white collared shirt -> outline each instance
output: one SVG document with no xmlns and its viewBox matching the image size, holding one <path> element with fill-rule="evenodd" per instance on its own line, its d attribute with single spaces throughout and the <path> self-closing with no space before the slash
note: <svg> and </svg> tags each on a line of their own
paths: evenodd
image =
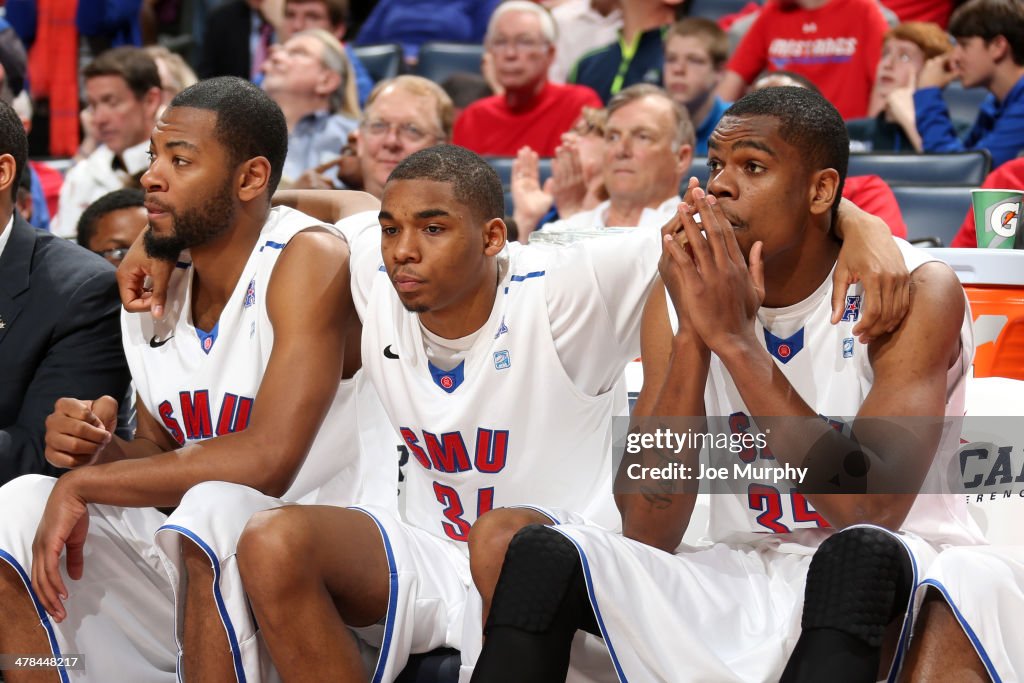
<svg viewBox="0 0 1024 683">
<path fill-rule="evenodd" d="M 593 209 L 576 214 L 568 218 L 546 224 L 541 228 L 545 232 L 565 232 L 597 230 L 614 227 L 660 227 L 672 217 L 682 199 L 676 195 L 666 200 L 655 208 L 645 208 L 636 226 L 607 226 L 607 218 L 610 207 L 610 200 L 606 200 Z"/>
<path fill-rule="evenodd" d="M 149 139 L 127 149 L 120 155 L 125 169 L 114 169 L 115 154 L 105 144 L 99 147 L 85 159 L 74 165 L 66 174 L 60 191 L 58 211 L 51 222 L 50 231 L 61 237 L 70 238 L 76 235 L 78 221 L 83 211 L 93 202 L 108 193 L 130 185 L 133 176 L 145 170 L 148 165 Z"/>
<path fill-rule="evenodd" d="M 0 233 L 0 257 L 2 257 L 3 252 L 8 242 L 13 229 L 14 216 L 13 213 L 2 233 Z"/>
</svg>

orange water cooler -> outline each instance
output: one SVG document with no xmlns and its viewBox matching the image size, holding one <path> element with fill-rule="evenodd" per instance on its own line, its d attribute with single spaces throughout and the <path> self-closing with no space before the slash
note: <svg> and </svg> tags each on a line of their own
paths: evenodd
<svg viewBox="0 0 1024 683">
<path fill-rule="evenodd" d="M 975 328 L 976 354 L 974 364 L 974 377 L 998 376 L 1024 380 L 1024 251 L 996 249 L 928 249 L 927 251 L 951 265 L 961 281 L 970 302 Z"/>
</svg>

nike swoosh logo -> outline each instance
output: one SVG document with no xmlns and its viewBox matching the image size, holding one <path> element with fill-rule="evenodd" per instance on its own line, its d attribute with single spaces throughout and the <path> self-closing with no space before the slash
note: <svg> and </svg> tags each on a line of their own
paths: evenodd
<svg viewBox="0 0 1024 683">
<path fill-rule="evenodd" d="M 391 346 L 389 343 L 383 350 L 383 354 L 386 358 L 391 359 L 399 359 L 399 355 L 395 353 L 391 350 Z"/>
<path fill-rule="evenodd" d="M 174 335 L 172 335 L 166 339 L 158 341 L 157 342 L 156 335 L 153 335 L 149 342 L 150 348 L 158 348 L 162 346 L 172 339 L 173 339 Z"/>
</svg>

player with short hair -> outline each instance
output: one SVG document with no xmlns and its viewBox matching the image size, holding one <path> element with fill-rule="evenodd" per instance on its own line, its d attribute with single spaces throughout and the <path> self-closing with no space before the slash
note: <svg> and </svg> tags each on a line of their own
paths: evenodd
<svg viewBox="0 0 1024 683">
<path fill-rule="evenodd" d="M 348 247 L 331 228 L 295 210 L 271 207 L 270 198 L 281 177 L 288 133 L 282 111 L 259 89 L 238 77 L 205 80 L 177 95 L 152 132 L 149 166 L 142 179 L 150 225 L 143 238 L 149 256 L 175 260 L 167 309 L 162 316 L 122 314 L 123 341 L 137 392 L 138 428 L 132 442 L 113 437 L 118 402 L 109 397 L 60 398 L 47 422 L 47 458 L 52 464 L 73 469 L 59 479 L 25 476 L 0 489 L 0 597 L 6 609 L 0 627 L 0 652 L 82 654 L 86 670 L 58 668 L 61 680 L 119 681 L 171 681 L 177 675 L 198 680 L 258 680 L 261 670 L 257 638 L 235 563 L 235 543 L 251 512 L 299 499 L 344 504 L 373 496 L 377 480 L 394 498 L 395 467 L 361 461 L 356 414 L 356 367 L 345 346 L 357 338 L 348 284 Z M 11 683 L 30 679 L 30 671 L 7 671 Z"/>
<path fill-rule="evenodd" d="M 459 647 L 470 574 L 466 547 L 475 518 L 493 507 L 523 505 L 520 524 L 588 518 L 607 525 L 616 523 L 611 496 L 611 416 L 626 412 L 624 392 L 614 390 L 624 367 L 639 351 L 639 305 L 653 280 L 657 254 L 657 231 L 637 231 L 555 251 L 506 244 L 502 187 L 496 172 L 476 154 L 452 145 L 439 145 L 412 154 L 395 169 L 385 187 L 380 214 L 353 218 L 338 227 L 351 236 L 353 292 L 363 323 L 362 360 L 393 424 L 413 456 L 407 474 L 405 520 L 375 507 L 290 506 L 254 517 L 242 539 L 238 557 L 254 611 L 275 664 L 285 679 L 311 680 L 326 677 L 358 681 L 365 673 L 349 626 L 365 641 L 382 648 L 372 678 L 391 681 L 411 654 L 445 646 Z M 302 562 L 270 565 L 268 553 L 306 558 Z"/>
<path fill-rule="evenodd" d="M 617 481 L 624 535 L 586 526 L 529 527 L 511 541 L 493 601 L 474 681 L 564 681 L 572 638 L 579 628 L 601 635 L 621 680 L 779 680 L 798 635 L 801 599 L 812 553 L 837 529 L 853 527 L 857 540 L 889 567 L 891 580 L 879 588 L 873 612 L 837 626 L 829 634 L 861 645 L 857 656 L 840 667 L 843 679 L 876 680 L 881 634 L 892 620 L 906 639 L 915 573 L 945 544 L 978 542 L 980 535 L 959 496 L 915 494 L 927 469 L 926 491 L 942 491 L 946 463 L 934 453 L 953 453 L 958 432 L 923 429 L 897 442 L 871 418 L 882 417 L 899 426 L 940 423 L 942 415 L 962 415 L 965 378 L 974 349 L 970 317 L 958 279 L 948 267 L 899 241 L 913 281 L 908 315 L 894 331 L 858 346 L 851 331 L 859 314 L 860 285 L 846 292 L 849 314 L 835 326 L 829 322 L 830 276 L 840 248 L 832 230 L 849 154 L 844 124 L 836 109 L 816 92 L 798 88 L 771 88 L 746 96 L 726 113 L 710 140 L 708 192 L 694 191 L 701 228 L 687 206 L 663 231 L 662 287 L 655 287 L 645 309 L 643 358 L 646 382 L 633 414 L 636 433 L 667 424 L 734 436 L 762 434 L 768 448 L 711 449 L 711 465 L 807 466 L 815 483 L 731 481 L 711 486 L 709 534 L 715 545 L 697 549 L 679 545 L 697 497 L 686 481 L 631 480 L 629 465 L 684 465 L 698 473 L 698 452 L 684 449 L 681 456 L 645 447 L 635 461 L 627 455 Z M 803 636 L 835 626 L 820 612 L 804 617 Z M 871 479 L 845 467 L 848 455 L 864 463 Z M 853 564 L 876 561 L 871 553 L 838 556 Z M 857 569 L 824 561 L 819 575 Z M 871 495 L 876 488 L 853 488 L 868 481 L 890 495 Z"/>
</svg>

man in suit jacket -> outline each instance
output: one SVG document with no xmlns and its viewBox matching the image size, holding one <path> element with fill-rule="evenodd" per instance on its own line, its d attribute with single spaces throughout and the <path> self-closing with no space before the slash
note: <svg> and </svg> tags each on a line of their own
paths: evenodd
<svg viewBox="0 0 1024 683">
<path fill-rule="evenodd" d="M 49 233 L 34 228 L 14 212 L 14 199 L 20 175 L 27 163 L 27 140 L 20 119 L 10 106 L 0 103 L 0 484 L 25 473 L 57 473 L 44 459 L 45 419 L 60 396 L 124 396 L 130 379 L 120 340 L 118 296 L 114 268 L 101 257 Z"/>
</svg>

